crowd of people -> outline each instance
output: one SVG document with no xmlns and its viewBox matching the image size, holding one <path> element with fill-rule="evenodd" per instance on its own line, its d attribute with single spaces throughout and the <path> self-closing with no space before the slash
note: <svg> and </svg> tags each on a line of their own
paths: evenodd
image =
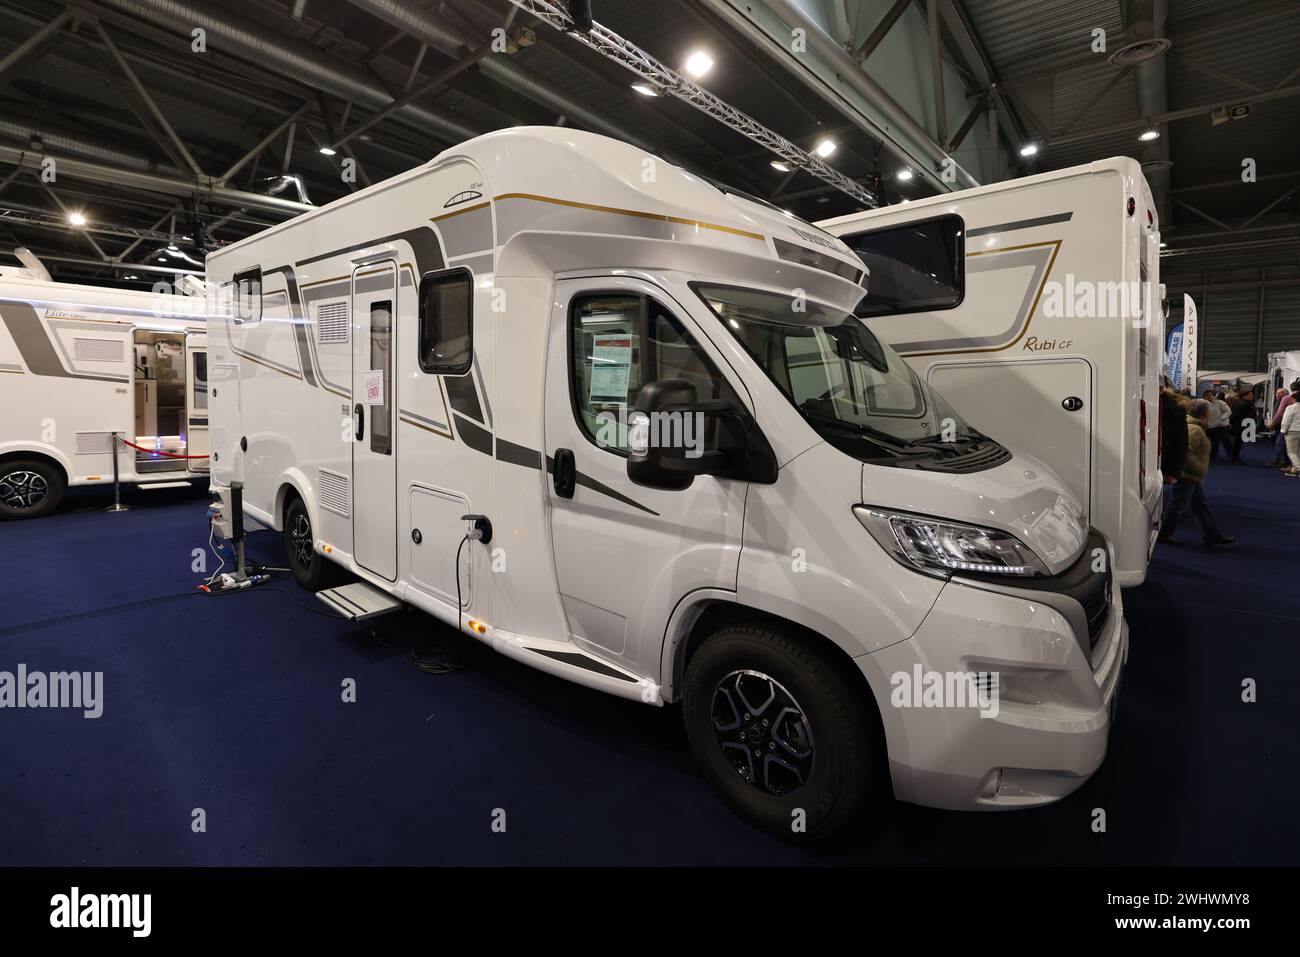
<svg viewBox="0 0 1300 957">
<path fill-rule="evenodd" d="M 1251 441 L 1261 415 L 1252 390 L 1232 394 L 1207 388 L 1198 399 L 1188 391 L 1180 392 L 1166 385 L 1161 391 L 1163 442 L 1160 465 L 1167 486 L 1159 542 L 1172 545 L 1183 544 L 1174 534 L 1185 515 L 1190 511 L 1198 522 L 1203 543 L 1208 547 L 1232 544 L 1236 537 L 1222 534 L 1213 517 L 1204 485 L 1211 464 L 1223 449 L 1229 464 L 1245 465 L 1240 454 L 1247 441 Z M 1266 465 L 1281 468 L 1285 477 L 1300 478 L 1300 378 L 1287 389 L 1277 389 L 1277 409 L 1267 428 L 1274 433 L 1274 457 Z"/>
</svg>

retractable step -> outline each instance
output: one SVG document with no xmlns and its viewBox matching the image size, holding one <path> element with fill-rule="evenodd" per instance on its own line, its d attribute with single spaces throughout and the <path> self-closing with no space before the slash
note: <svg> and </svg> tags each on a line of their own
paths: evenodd
<svg viewBox="0 0 1300 957">
<path fill-rule="evenodd" d="M 353 621 L 363 621 L 385 614 L 396 611 L 402 607 L 402 603 L 386 593 L 364 582 L 356 582 L 316 592 L 316 597 L 346 619 Z"/>
<path fill-rule="evenodd" d="M 185 488 L 190 488 L 192 484 L 188 481 L 175 481 L 173 482 L 143 482 L 138 484 L 139 489 L 146 490 Z"/>
</svg>

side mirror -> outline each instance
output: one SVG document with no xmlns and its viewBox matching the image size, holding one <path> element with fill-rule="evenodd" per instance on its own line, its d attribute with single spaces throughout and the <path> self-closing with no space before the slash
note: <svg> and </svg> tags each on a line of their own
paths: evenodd
<svg viewBox="0 0 1300 957">
<path fill-rule="evenodd" d="M 777 480 L 777 464 L 775 454 L 750 413 L 724 400 L 699 400 L 695 387 L 685 379 L 661 379 L 642 386 L 628 420 L 629 455 L 626 473 L 635 484 L 674 490 L 688 489 L 697 474 L 772 484 Z"/>
</svg>

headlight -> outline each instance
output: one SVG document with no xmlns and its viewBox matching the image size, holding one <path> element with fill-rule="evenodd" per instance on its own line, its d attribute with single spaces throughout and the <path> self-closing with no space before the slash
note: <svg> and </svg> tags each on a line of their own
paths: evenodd
<svg viewBox="0 0 1300 957">
<path fill-rule="evenodd" d="M 1017 577 L 1047 576 L 1049 572 L 1032 550 L 1013 535 L 1005 531 L 857 505 L 853 512 L 876 540 L 899 561 L 928 574 L 946 578 L 955 573 Z"/>
</svg>

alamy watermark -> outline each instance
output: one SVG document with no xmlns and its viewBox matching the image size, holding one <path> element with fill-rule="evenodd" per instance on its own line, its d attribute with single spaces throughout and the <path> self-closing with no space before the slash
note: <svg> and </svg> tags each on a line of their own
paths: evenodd
<svg viewBox="0 0 1300 957">
<path fill-rule="evenodd" d="M 97 719 L 103 714 L 103 672 L 53 672 L 29 671 L 24 663 L 18 663 L 16 672 L 0 671 L 0 708 L 60 708 L 81 709 L 85 719 Z"/>
<path fill-rule="evenodd" d="M 899 671 L 890 676 L 891 689 L 890 702 L 896 708 L 937 708 L 978 710 L 981 718 L 995 718 L 1000 714 L 999 672 L 945 671 L 927 671 L 918 663 L 909 671 Z"/>
</svg>

